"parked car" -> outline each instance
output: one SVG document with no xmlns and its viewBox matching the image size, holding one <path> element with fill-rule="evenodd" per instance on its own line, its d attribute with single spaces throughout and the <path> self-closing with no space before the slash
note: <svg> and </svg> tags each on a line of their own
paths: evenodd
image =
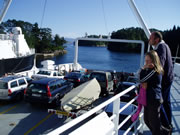
<svg viewBox="0 0 180 135">
<path fill-rule="evenodd" d="M 133 104 L 130 104 L 128 107 L 119 114 L 119 124 L 125 119 L 127 119 L 125 118 L 131 114 L 131 113 L 137 109 L 137 106 Z M 118 132 L 119 135 L 121 135 L 130 127 L 132 123 L 131 119 L 129 119 L 120 129 Z M 105 107 L 104 111 L 106 112 L 109 117 L 111 117 L 113 113 L 113 103 L 110 103 L 109 105 Z M 129 134 L 127 135 L 132 134 L 133 130 L 134 132 L 135 130 L 140 124 L 140 120 L 137 120 L 134 127 L 131 128 L 130 133 L 127 133 Z M 127 103 L 125 102 L 121 102 L 120 104 L 120 108 L 124 107 Z"/>
<path fill-rule="evenodd" d="M 118 84 L 118 78 L 115 70 L 109 70 L 110 74 L 111 73 L 113 80 L 113 90 L 115 90 L 117 88 Z"/>
<path fill-rule="evenodd" d="M 38 73 L 31 76 L 32 79 L 34 80 L 38 80 L 44 78 L 63 78 L 64 76 L 57 71 L 53 70 L 49 70 L 41 69 Z"/>
<path fill-rule="evenodd" d="M 71 90 L 73 89 L 73 85 L 72 83 L 67 81 L 63 79 L 57 78 L 42 78 L 44 79 L 36 80 L 32 81 L 28 86 L 24 93 L 25 101 L 26 101 L 33 104 L 34 103 L 55 104 L 60 104 L 60 99 Z"/>
<path fill-rule="evenodd" d="M 113 90 L 113 84 L 114 86 L 113 78 L 110 72 L 102 71 L 95 71 L 90 73 L 90 77 L 89 78 L 91 79 L 96 78 L 99 83 L 101 87 L 101 91 L 100 95 L 103 96 L 105 95 L 106 97 L 109 93 L 109 92 Z"/>
<path fill-rule="evenodd" d="M 83 74 L 85 73 L 77 72 L 71 72 L 67 74 L 66 74 L 64 78 L 64 79 L 69 81 L 73 83 L 74 83 L 74 87 L 76 87 L 85 82 L 89 80 L 88 79 L 87 75 Z"/>
<path fill-rule="evenodd" d="M 127 81 L 128 82 L 138 83 L 139 81 L 137 77 L 135 76 L 128 76 Z"/>
<path fill-rule="evenodd" d="M 32 79 L 27 77 L 22 76 L 18 76 L 12 75 L 11 76 L 7 76 L 7 77 L 0 78 L 0 100 L 12 100 L 14 99 L 19 100 L 23 99 L 24 95 L 24 91 L 26 88 L 28 84 L 28 83 L 32 81 Z"/>
<path fill-rule="evenodd" d="M 137 88 L 134 88 L 134 89 L 130 91 L 124 95 L 120 98 L 121 100 L 122 101 L 127 102 L 131 100 L 137 96 Z M 116 88 L 115 94 L 117 94 L 123 91 L 133 85 L 135 85 L 135 83 L 131 82 L 119 82 L 118 85 L 117 90 Z"/>
</svg>

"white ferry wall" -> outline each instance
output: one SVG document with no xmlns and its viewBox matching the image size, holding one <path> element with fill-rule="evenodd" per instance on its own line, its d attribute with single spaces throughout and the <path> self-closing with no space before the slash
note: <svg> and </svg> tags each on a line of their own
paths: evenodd
<svg viewBox="0 0 180 135">
<path fill-rule="evenodd" d="M 35 53 L 35 51 L 31 51 L 25 39 L 23 33 L 22 35 L 22 31 L 20 27 L 15 27 L 12 29 L 13 37 L 13 41 L 15 41 L 16 45 L 15 50 L 16 54 L 18 57 L 21 56 L 25 56 Z"/>
</svg>

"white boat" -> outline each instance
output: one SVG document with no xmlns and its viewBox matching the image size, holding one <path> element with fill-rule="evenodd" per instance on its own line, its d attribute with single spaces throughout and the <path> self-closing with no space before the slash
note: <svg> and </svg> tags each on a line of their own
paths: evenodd
<svg viewBox="0 0 180 135">
<path fill-rule="evenodd" d="M 64 96 L 61 100 L 61 106 L 63 109 L 64 110 L 68 112 L 80 109 L 86 106 L 92 104 L 97 98 L 98 100 L 101 90 L 100 86 L 96 79 L 95 78 L 91 80 L 85 83 L 84 83 L 77 87 L 72 90 Z"/>
</svg>

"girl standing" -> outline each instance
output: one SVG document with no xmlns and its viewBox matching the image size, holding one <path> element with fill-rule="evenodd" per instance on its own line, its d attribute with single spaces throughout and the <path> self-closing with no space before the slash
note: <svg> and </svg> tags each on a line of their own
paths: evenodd
<svg viewBox="0 0 180 135">
<path fill-rule="evenodd" d="M 160 135 L 160 129 L 161 125 L 160 120 L 160 107 L 163 101 L 162 102 L 161 84 L 162 79 L 163 69 L 160 63 L 160 61 L 158 55 L 155 51 L 151 51 L 147 53 L 146 52 L 145 60 L 145 64 L 141 71 L 140 72 L 140 83 L 143 84 L 144 88 L 145 90 L 146 88 L 146 99 L 147 103 L 145 107 L 144 105 L 144 119 L 145 123 L 148 127 L 152 133 L 152 135 Z"/>
</svg>

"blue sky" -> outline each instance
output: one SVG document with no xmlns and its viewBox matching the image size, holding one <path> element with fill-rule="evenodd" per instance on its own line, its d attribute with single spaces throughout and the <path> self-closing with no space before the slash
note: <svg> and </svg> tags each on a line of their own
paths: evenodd
<svg viewBox="0 0 180 135">
<path fill-rule="evenodd" d="M 84 36 L 86 32 L 90 35 L 94 34 L 97 35 L 107 35 L 112 32 L 123 28 L 134 27 L 140 27 L 133 13 L 128 4 L 127 0 L 47 0 L 47 1 L 42 27 L 45 28 L 47 27 L 52 29 L 52 34 L 59 34 L 60 36 L 73 38 L 78 37 Z M 166 30 L 171 28 L 175 25 L 180 27 L 180 0 L 135 0 L 135 2 L 149 28 L 154 28 L 162 30 Z M 34 24 L 36 21 L 40 26 L 43 14 L 43 11 L 45 0 L 13 0 L 5 17 L 3 21 L 10 19 L 23 20 Z"/>
</svg>

